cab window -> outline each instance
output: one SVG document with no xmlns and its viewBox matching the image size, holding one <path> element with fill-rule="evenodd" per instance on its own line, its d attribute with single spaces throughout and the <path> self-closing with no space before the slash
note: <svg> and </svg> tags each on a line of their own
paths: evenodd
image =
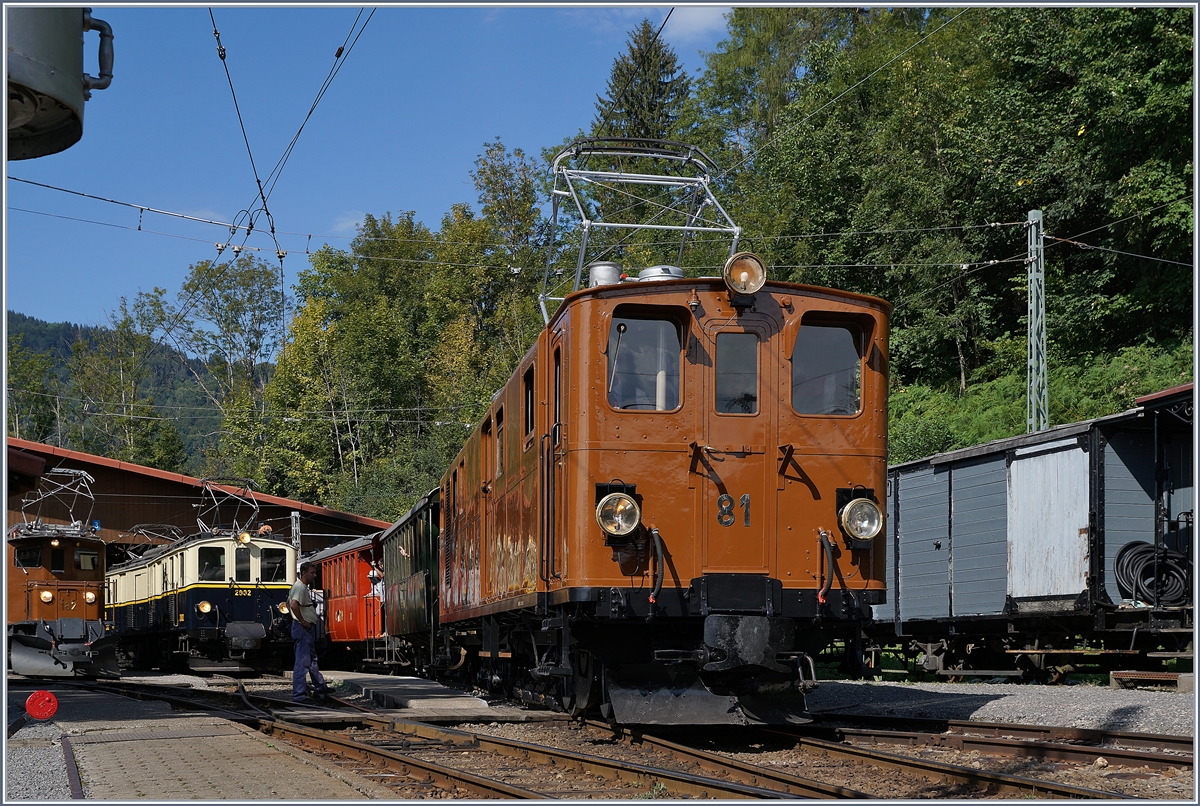
<svg viewBox="0 0 1200 806">
<path fill-rule="evenodd" d="M 74 566 L 76 570 L 93 571 L 98 569 L 99 565 L 99 556 L 98 551 L 80 549 L 76 549 L 74 555 Z"/>
<path fill-rule="evenodd" d="M 264 548 L 261 553 L 260 564 L 261 582 L 279 582 L 286 581 L 286 558 L 287 554 L 286 549 Z"/>
<path fill-rule="evenodd" d="M 851 415 L 859 412 L 861 400 L 861 353 L 862 331 L 854 325 L 808 324 L 801 322 L 792 355 L 792 405 L 796 413 L 822 415 Z"/>
<path fill-rule="evenodd" d="M 755 333 L 718 333 L 716 340 L 715 381 L 715 409 L 718 413 L 737 414 L 756 414 L 758 410 L 757 382 L 758 378 L 757 356 L 758 338 Z"/>
<path fill-rule="evenodd" d="M 240 582 L 249 582 L 251 578 L 251 551 L 249 546 L 241 545 L 236 547 L 235 552 L 235 581 Z"/>
<path fill-rule="evenodd" d="M 197 554 L 198 570 L 198 577 L 200 581 L 225 581 L 225 547 L 200 547 Z"/>
<path fill-rule="evenodd" d="M 41 563 L 41 552 L 42 550 L 40 546 L 17 548 L 15 551 L 15 563 L 17 567 L 26 568 L 32 568 L 39 567 Z"/>
<path fill-rule="evenodd" d="M 614 317 L 608 340 L 608 367 L 607 394 L 610 405 L 616 409 L 662 411 L 676 410 L 680 405 L 680 372 L 682 337 L 679 325 L 672 320 L 623 317 Z"/>
</svg>

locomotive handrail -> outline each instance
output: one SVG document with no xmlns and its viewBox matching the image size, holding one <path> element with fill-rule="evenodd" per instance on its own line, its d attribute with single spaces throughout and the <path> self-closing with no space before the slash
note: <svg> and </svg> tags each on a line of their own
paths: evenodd
<svg viewBox="0 0 1200 806">
<path fill-rule="evenodd" d="M 554 446 L 560 441 L 561 423 L 555 423 L 549 432 L 542 435 L 539 441 L 539 470 L 542 477 L 539 492 L 539 578 L 548 584 L 551 578 L 561 579 L 562 575 L 556 569 L 554 513 L 554 497 L 556 485 L 555 460 Z M 550 450 L 545 450 L 548 441 Z"/>
</svg>

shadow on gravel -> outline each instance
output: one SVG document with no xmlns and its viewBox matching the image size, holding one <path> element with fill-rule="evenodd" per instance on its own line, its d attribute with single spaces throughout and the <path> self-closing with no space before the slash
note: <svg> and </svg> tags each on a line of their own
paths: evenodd
<svg viewBox="0 0 1200 806">
<path fill-rule="evenodd" d="M 1141 721 L 1140 716 L 1146 709 L 1140 705 L 1131 705 L 1114 708 L 1101 725 L 1099 729 L 1114 731 L 1130 731 L 1135 729 L 1130 727 L 1138 725 Z"/>
<path fill-rule="evenodd" d="M 823 680 L 817 690 L 805 696 L 809 712 L 814 714 L 831 711 L 860 714 L 946 719 L 968 719 L 976 712 L 989 703 L 1002 698 L 1003 694 L 943 692 L 923 690 L 901 685 L 878 684 L 870 685 Z"/>
</svg>

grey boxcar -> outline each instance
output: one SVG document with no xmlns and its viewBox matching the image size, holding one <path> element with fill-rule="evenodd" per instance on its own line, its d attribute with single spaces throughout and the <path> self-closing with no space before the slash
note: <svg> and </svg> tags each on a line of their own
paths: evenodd
<svg viewBox="0 0 1200 806">
<path fill-rule="evenodd" d="M 1192 455 L 1193 384 L 1141 398 L 1130 411 L 929 457 L 889 468 L 887 494 L 887 569 L 891 594 L 887 604 L 875 606 L 873 632 L 878 642 L 904 645 L 927 670 L 941 674 L 1058 675 L 1072 667 L 1104 669 L 1154 666 L 1174 656 L 1190 663 L 1193 622 L 1192 584 L 1194 495 Z"/>
</svg>

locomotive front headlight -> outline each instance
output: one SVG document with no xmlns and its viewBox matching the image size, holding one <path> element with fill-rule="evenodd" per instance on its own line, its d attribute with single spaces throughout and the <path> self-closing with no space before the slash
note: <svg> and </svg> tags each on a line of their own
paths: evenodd
<svg viewBox="0 0 1200 806">
<path fill-rule="evenodd" d="M 209 613 L 212 609 L 211 603 L 205 600 L 200 602 L 196 605 L 196 608 L 199 613 L 205 614 Z"/>
<path fill-rule="evenodd" d="M 737 295 L 751 295 L 759 291 L 766 282 L 766 268 L 762 261 L 755 254 L 748 252 L 739 252 L 730 257 L 724 266 L 723 277 L 726 285 L 730 292 Z"/>
<path fill-rule="evenodd" d="M 282 602 L 277 605 L 278 612 L 282 614 L 288 614 L 289 610 L 288 606 L 286 602 Z"/>
<path fill-rule="evenodd" d="M 640 508 L 633 498 L 624 493 L 614 492 L 604 497 L 597 506 L 596 511 L 597 524 L 608 534 L 620 536 L 629 534 L 637 527 L 641 517 Z"/>
<path fill-rule="evenodd" d="M 88 604 L 93 604 L 97 601 L 97 597 L 95 593 L 91 591 L 87 591 L 84 595 L 85 602 Z"/>
<path fill-rule="evenodd" d="M 852 501 L 843 508 L 841 515 L 841 524 L 847 534 L 856 539 L 870 539 L 876 536 L 882 528 L 883 522 L 882 512 L 876 503 L 867 498 L 860 498 Z"/>
<path fill-rule="evenodd" d="M 238 535 L 238 541 L 243 544 L 250 544 L 252 536 L 248 531 L 244 531 Z"/>
<path fill-rule="evenodd" d="M 43 590 L 39 595 L 40 600 L 44 603 L 48 604 L 53 601 L 54 595 L 52 591 L 48 590 Z"/>
</svg>

